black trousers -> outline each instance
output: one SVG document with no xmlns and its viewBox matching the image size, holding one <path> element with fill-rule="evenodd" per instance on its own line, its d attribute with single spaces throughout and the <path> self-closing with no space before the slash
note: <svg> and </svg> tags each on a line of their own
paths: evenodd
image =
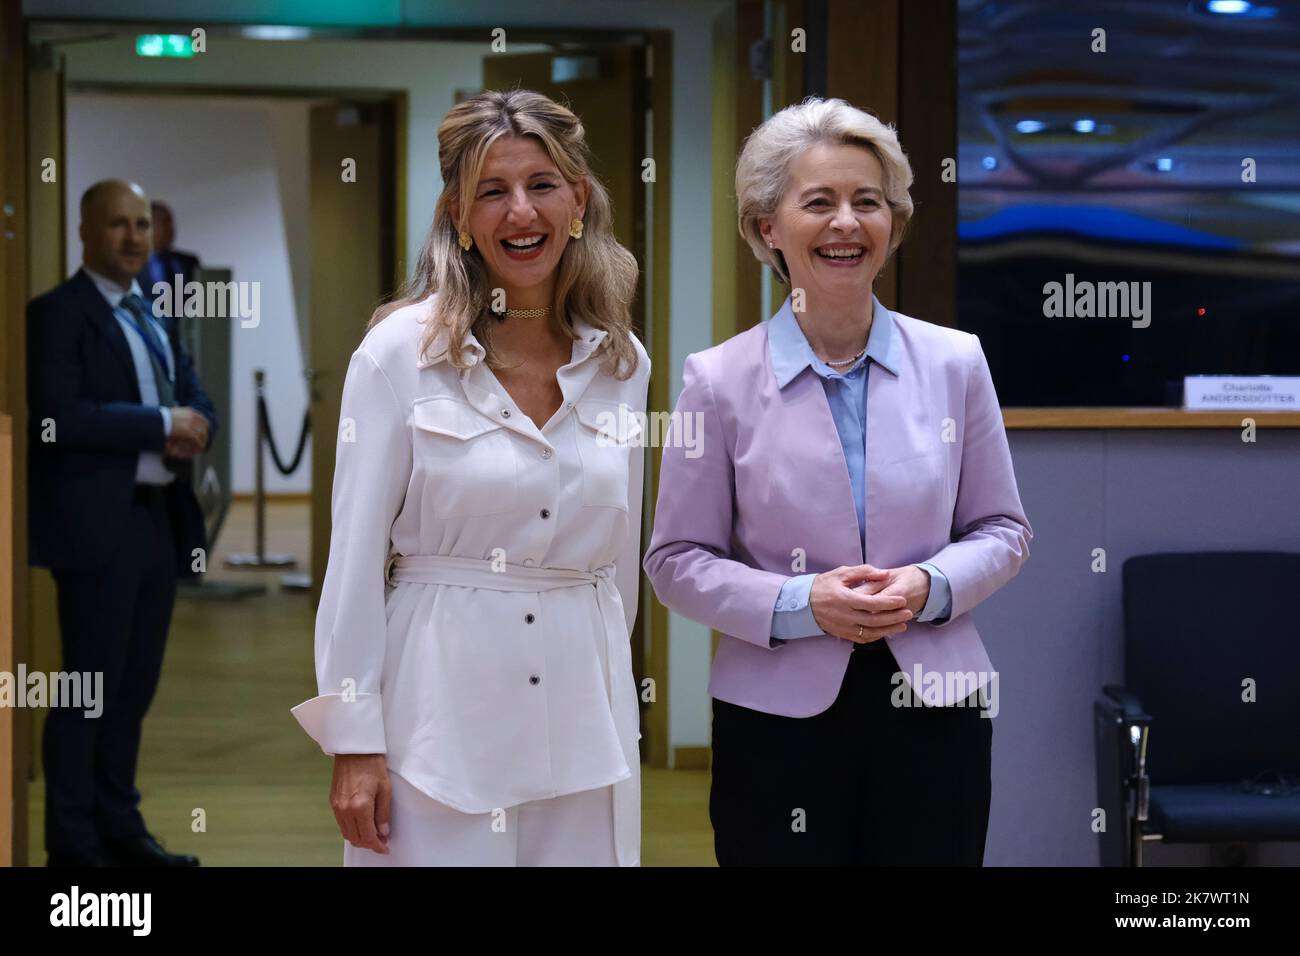
<svg viewBox="0 0 1300 956">
<path fill-rule="evenodd" d="M 47 852 L 82 852 L 99 846 L 102 838 L 128 839 L 147 832 L 139 809 L 140 795 L 134 784 L 143 722 L 158 683 L 177 588 L 176 555 L 169 514 L 160 490 L 138 484 L 125 536 L 119 544 L 116 559 L 100 569 L 72 572 L 52 570 L 56 585 L 64 672 L 102 672 L 102 714 L 89 718 L 82 709 L 51 707 L 44 731 L 43 762 L 46 781 L 45 833 Z"/>
<path fill-rule="evenodd" d="M 976 693 L 965 701 L 966 706 L 926 707 L 909 693 L 913 707 L 893 707 L 891 677 L 900 669 L 884 640 L 855 647 L 838 696 L 828 711 L 808 718 L 781 717 L 713 699 L 713 760 L 710 808 L 718 865 L 883 865 L 982 865 L 991 798 L 991 719 L 982 717 Z"/>
</svg>

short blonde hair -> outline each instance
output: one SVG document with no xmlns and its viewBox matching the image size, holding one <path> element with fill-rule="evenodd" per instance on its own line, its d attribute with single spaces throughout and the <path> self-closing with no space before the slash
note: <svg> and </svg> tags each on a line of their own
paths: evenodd
<svg viewBox="0 0 1300 956">
<path fill-rule="evenodd" d="M 891 211 L 891 235 L 886 261 L 894 254 L 902 241 L 913 212 L 913 203 L 908 190 L 913 181 L 912 168 L 898 141 L 894 127 L 840 99 L 809 97 L 800 104 L 789 106 L 770 117 L 747 138 L 736 167 L 735 184 L 738 206 L 738 229 L 760 262 L 768 264 L 785 285 L 791 280 L 781 251 L 769 248 L 759 230 L 759 219 L 773 216 L 788 185 L 790 166 L 795 156 L 818 144 L 856 145 L 868 148 L 881 164 L 885 200 Z"/>
</svg>

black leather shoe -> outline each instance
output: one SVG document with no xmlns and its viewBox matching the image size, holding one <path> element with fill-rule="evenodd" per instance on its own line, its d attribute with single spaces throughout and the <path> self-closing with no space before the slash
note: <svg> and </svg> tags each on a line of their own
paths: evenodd
<svg viewBox="0 0 1300 956">
<path fill-rule="evenodd" d="M 111 867 L 115 865 L 108 855 L 98 848 L 89 851 L 71 852 L 53 852 L 48 855 L 47 867 L 58 868 Z"/>
<path fill-rule="evenodd" d="M 104 845 L 110 857 L 118 866 L 133 867 L 196 867 L 201 864 L 196 856 L 167 853 L 154 837 L 146 833 L 138 837 L 127 840 L 104 839 Z"/>
</svg>

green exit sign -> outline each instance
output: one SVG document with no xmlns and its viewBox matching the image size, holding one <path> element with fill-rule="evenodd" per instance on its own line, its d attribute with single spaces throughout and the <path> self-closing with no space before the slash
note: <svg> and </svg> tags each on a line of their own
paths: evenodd
<svg viewBox="0 0 1300 956">
<path fill-rule="evenodd" d="M 193 41 L 189 35 L 138 35 L 136 42 L 136 54 L 145 57 L 190 57 L 194 56 Z"/>
</svg>

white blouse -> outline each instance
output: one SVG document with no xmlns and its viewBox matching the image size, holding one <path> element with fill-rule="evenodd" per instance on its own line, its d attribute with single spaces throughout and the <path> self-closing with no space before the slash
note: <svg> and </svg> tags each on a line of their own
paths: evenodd
<svg viewBox="0 0 1300 956">
<path fill-rule="evenodd" d="M 343 390 L 332 503 L 333 530 L 314 636 L 319 695 L 291 711 L 325 753 L 385 753 L 387 766 L 431 797 L 469 814 L 614 784 L 615 841 L 621 865 L 639 863 L 638 707 L 628 637 L 637 611 L 643 464 L 642 428 L 651 363 L 634 336 L 639 367 L 623 382 L 602 370 L 602 359 L 592 354 L 607 333 L 577 321 L 571 361 L 556 373 L 565 401 L 540 431 L 481 360 L 485 352 L 471 333 L 465 339 L 473 366 L 459 371 L 446 360 L 445 333 L 423 359 L 418 348 L 432 299 L 397 310 L 369 331 L 351 358 Z"/>
</svg>

